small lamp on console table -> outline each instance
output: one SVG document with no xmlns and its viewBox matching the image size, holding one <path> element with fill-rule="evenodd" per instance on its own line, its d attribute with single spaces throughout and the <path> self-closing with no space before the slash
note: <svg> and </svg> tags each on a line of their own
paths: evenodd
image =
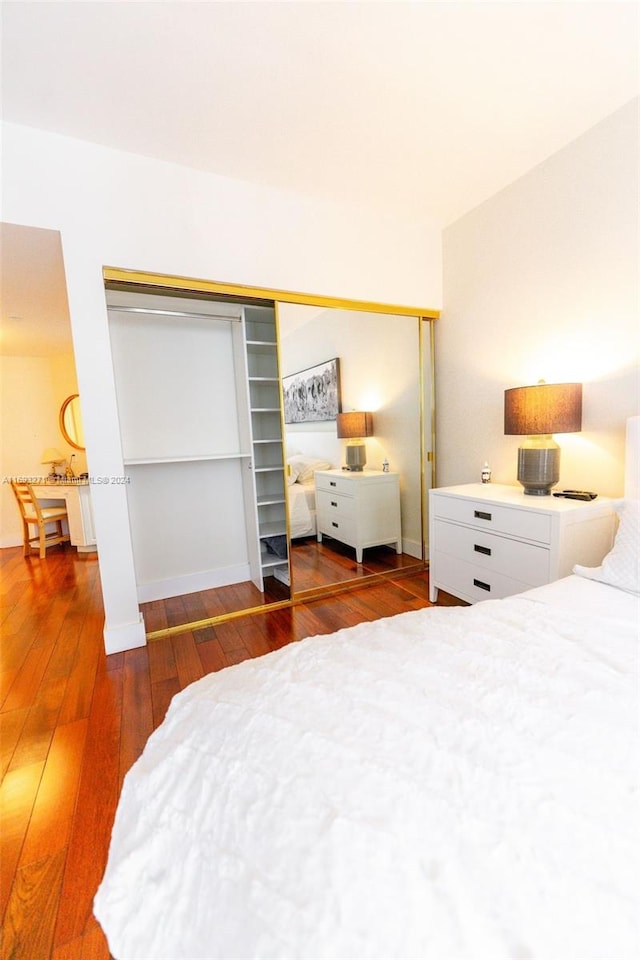
<svg viewBox="0 0 640 960">
<path fill-rule="evenodd" d="M 527 439 L 521 445 L 518 451 L 518 481 L 523 485 L 525 494 L 540 496 L 550 495 L 551 489 L 559 480 L 560 448 L 552 436 L 553 433 L 580 432 L 582 425 L 582 384 L 576 383 L 548 384 L 541 380 L 537 385 L 513 388 L 505 390 L 504 411 L 504 435 L 527 435 Z"/>
<path fill-rule="evenodd" d="M 348 470 L 358 472 L 363 471 L 366 461 L 366 446 L 363 438 L 373 436 L 373 413 L 352 411 L 345 413 L 338 413 L 337 418 L 337 434 L 338 438 L 347 440 L 346 451 L 346 465 Z"/>
<path fill-rule="evenodd" d="M 65 458 L 56 448 L 47 448 L 43 453 L 41 459 L 41 464 L 50 463 L 50 471 L 47 477 L 48 482 L 60 480 L 60 477 L 56 471 L 56 465 L 61 464 Z"/>
</svg>

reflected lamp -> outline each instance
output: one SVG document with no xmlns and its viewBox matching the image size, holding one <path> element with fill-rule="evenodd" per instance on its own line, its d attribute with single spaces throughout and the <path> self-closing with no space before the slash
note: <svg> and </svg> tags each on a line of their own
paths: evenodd
<svg viewBox="0 0 640 960">
<path fill-rule="evenodd" d="M 560 448 L 551 434 L 577 432 L 582 429 L 582 383 L 547 384 L 541 380 L 537 385 L 512 388 L 505 391 L 504 406 L 504 435 L 526 435 L 527 439 L 521 443 L 518 452 L 518 481 L 523 485 L 525 494 L 540 496 L 550 495 L 551 489 L 559 480 L 560 458 Z"/>
<path fill-rule="evenodd" d="M 358 472 L 363 471 L 366 461 L 366 449 L 365 438 L 373 435 L 373 413 L 352 411 L 351 412 L 337 414 L 337 434 L 338 438 L 347 440 L 345 455 L 347 470 Z"/>
</svg>

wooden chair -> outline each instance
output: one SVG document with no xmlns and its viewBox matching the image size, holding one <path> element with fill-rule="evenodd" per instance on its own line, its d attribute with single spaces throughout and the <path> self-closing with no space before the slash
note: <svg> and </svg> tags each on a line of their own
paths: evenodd
<svg viewBox="0 0 640 960">
<path fill-rule="evenodd" d="M 65 506 L 42 508 L 34 493 L 31 484 L 24 482 L 12 481 L 12 487 L 19 506 L 23 525 L 24 556 L 28 556 L 33 549 L 38 549 L 40 558 L 45 558 L 47 547 L 70 541 L 70 535 L 64 532 L 63 521 L 68 521 L 67 511 Z M 46 526 L 55 524 L 55 530 L 47 532 Z M 30 526 L 36 527 L 35 535 L 31 535 Z"/>
</svg>

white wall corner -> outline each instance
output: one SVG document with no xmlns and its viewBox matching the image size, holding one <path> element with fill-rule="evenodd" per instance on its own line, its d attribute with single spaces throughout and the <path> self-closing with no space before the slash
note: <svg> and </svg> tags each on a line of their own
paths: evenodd
<svg viewBox="0 0 640 960">
<path fill-rule="evenodd" d="M 422 550 L 422 543 L 413 539 L 402 538 L 402 549 L 404 553 L 417 559 L 422 560 L 423 555 Z"/>
<path fill-rule="evenodd" d="M 103 633 L 105 645 L 105 651 L 107 655 L 122 652 L 128 650 L 146 646 L 146 635 L 144 621 L 141 613 L 137 622 L 108 627 L 106 625 Z"/>
</svg>

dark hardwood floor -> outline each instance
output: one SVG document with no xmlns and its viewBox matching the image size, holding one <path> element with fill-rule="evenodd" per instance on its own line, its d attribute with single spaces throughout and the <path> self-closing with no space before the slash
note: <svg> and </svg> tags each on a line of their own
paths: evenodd
<svg viewBox="0 0 640 960">
<path fill-rule="evenodd" d="M 429 605 L 427 574 L 407 576 L 299 606 L 246 617 L 151 641 L 147 647 L 105 657 L 102 638 L 103 612 L 97 559 L 66 546 L 49 549 L 46 559 L 23 558 L 21 548 L 1 549 L 0 775 L 0 915 L 2 919 L 2 960 L 109 960 L 105 938 L 92 913 L 92 901 L 106 863 L 111 828 L 124 775 L 141 752 L 150 733 L 162 720 L 172 696 L 200 676 L 309 636 Z M 155 623 L 166 622 L 172 600 L 154 605 Z M 458 603 L 443 594 L 438 603 Z"/>
<path fill-rule="evenodd" d="M 421 564 L 414 558 L 404 554 L 397 555 L 394 548 L 384 546 L 365 549 L 362 563 L 357 563 L 355 549 L 327 537 L 319 544 L 314 536 L 293 541 L 291 553 L 292 585 L 296 592 L 316 591 L 329 585 L 343 585 L 364 577 L 395 572 L 399 574 Z M 289 599 L 289 588 L 273 577 L 266 577 L 264 594 L 249 581 L 196 592 L 166 600 L 144 602 L 141 606 L 147 632 L 151 633 L 182 624 L 196 622 L 243 610 L 248 610 Z"/>
<path fill-rule="evenodd" d="M 292 575 L 296 592 L 312 590 L 327 584 L 338 583 L 342 584 L 367 576 L 397 571 L 399 575 L 405 567 L 417 567 L 421 563 L 409 555 L 396 553 L 395 548 L 388 546 L 369 547 L 364 550 L 362 563 L 357 562 L 355 549 L 331 538 L 324 536 L 321 544 L 313 537 L 292 541 L 291 558 Z"/>
</svg>

